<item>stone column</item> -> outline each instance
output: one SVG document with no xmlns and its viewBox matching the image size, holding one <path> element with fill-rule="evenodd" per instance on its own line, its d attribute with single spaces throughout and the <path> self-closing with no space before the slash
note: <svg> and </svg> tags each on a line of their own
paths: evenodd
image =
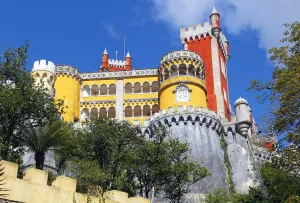
<svg viewBox="0 0 300 203">
<path fill-rule="evenodd" d="M 124 100 L 123 96 L 124 94 L 124 83 L 123 79 L 118 79 L 116 82 L 116 119 L 121 120 L 125 119 L 124 118 L 124 113 L 123 115 L 124 110 L 123 106 Z"/>
</svg>

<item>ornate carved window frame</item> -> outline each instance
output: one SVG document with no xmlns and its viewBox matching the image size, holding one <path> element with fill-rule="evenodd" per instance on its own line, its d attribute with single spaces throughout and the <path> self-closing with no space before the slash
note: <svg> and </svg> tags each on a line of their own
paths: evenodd
<svg viewBox="0 0 300 203">
<path fill-rule="evenodd" d="M 192 92 L 192 91 L 186 84 L 182 83 L 180 83 L 173 92 L 175 95 L 177 103 L 178 102 L 186 102 L 190 101 L 190 92 Z"/>
</svg>

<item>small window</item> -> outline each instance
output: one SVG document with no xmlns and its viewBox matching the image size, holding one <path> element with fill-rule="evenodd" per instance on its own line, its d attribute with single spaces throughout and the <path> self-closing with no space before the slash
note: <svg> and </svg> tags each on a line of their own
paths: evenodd
<svg viewBox="0 0 300 203">
<path fill-rule="evenodd" d="M 185 102 L 189 101 L 190 97 L 190 91 L 191 91 L 188 87 L 187 85 L 183 84 L 179 84 L 176 89 L 175 91 L 176 95 L 176 98 L 178 102 Z"/>
</svg>

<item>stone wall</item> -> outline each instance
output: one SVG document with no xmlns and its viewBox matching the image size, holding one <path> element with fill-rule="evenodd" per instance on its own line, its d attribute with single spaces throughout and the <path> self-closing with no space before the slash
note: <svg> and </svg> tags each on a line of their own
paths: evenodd
<svg viewBox="0 0 300 203">
<path fill-rule="evenodd" d="M 8 195 L 4 198 L 0 199 L 0 203 L 12 202 L 35 203 L 73 203 L 73 198 L 75 197 L 77 203 L 87 203 L 87 195 L 76 192 L 76 181 L 77 180 L 62 176 L 58 176 L 52 183 L 51 186 L 47 186 L 48 176 L 48 172 L 31 168 L 25 170 L 24 174 L 23 179 L 17 179 L 18 166 L 17 164 L 5 161 L 1 161 L 2 165 L 4 168 L 4 183 L 3 187 L 9 191 L 5 192 L 0 193 L 0 194 L 7 193 Z M 114 190 L 114 191 L 105 192 L 104 197 L 105 203 L 150 203 L 150 200 L 140 197 L 136 197 L 128 198 L 128 194 L 124 192 Z M 92 203 L 99 203 L 99 197 L 90 196 L 90 198 Z"/>
</svg>

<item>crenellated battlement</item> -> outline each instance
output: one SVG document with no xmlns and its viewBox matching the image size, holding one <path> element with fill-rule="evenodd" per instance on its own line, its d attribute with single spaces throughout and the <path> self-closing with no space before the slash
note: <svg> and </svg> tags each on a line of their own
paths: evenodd
<svg viewBox="0 0 300 203">
<path fill-rule="evenodd" d="M 62 176 L 58 176 L 51 184 L 51 186 L 47 185 L 48 177 L 48 172 L 31 168 L 25 170 L 24 174 L 23 179 L 17 178 L 18 168 L 18 164 L 6 161 L 1 161 L 2 165 L 4 168 L 4 179 L 2 187 L 3 187 L 9 191 L 0 191 L 0 194 L 9 194 L 3 198 L 9 200 L 20 202 L 37 203 L 72 203 L 75 197 L 77 203 L 86 203 L 88 197 L 86 194 L 76 193 L 76 180 L 74 179 Z M 105 193 L 104 196 L 105 203 L 150 203 L 150 200 L 140 197 L 136 197 L 128 198 L 128 194 L 124 192 L 114 190 Z M 91 202 L 94 203 L 99 203 L 99 197 L 90 196 Z"/>
<path fill-rule="evenodd" d="M 53 62 L 49 61 L 48 60 L 48 64 L 46 60 L 41 60 L 39 61 L 35 61 L 34 64 L 32 71 L 48 71 L 54 74 L 55 74 L 55 66 Z"/>
<path fill-rule="evenodd" d="M 186 125 L 188 121 L 192 122 L 193 124 L 198 121 L 201 125 L 204 124 L 208 127 L 210 126 L 214 129 L 215 129 L 219 134 L 222 126 L 221 121 L 221 117 L 214 112 L 208 109 L 200 107 L 188 106 L 179 106 L 177 110 L 173 107 L 169 107 L 168 110 L 162 110 L 161 109 L 159 113 L 156 113 L 152 116 L 147 124 L 149 125 L 149 130 L 153 132 L 154 129 L 160 126 L 165 125 L 171 127 L 173 122 L 176 126 L 177 125 L 181 122 L 182 122 Z"/>
<path fill-rule="evenodd" d="M 180 28 L 180 38 L 183 44 L 184 44 L 186 39 L 188 41 L 192 38 L 194 41 L 197 36 L 200 39 L 202 35 L 205 39 L 208 33 L 211 38 L 212 34 L 211 32 L 212 26 L 208 20 L 206 23 L 205 21 L 203 25 L 199 24 L 198 24 L 194 26 L 190 26 L 187 28 Z"/>
<path fill-rule="evenodd" d="M 76 68 L 72 66 L 68 65 L 58 65 L 54 68 L 56 69 L 56 74 L 58 75 L 62 74 L 64 75 L 68 75 L 80 80 L 81 80 L 80 71 Z"/>
<path fill-rule="evenodd" d="M 108 59 L 108 64 L 114 66 L 121 66 L 119 67 L 124 66 L 125 66 L 125 61 L 124 60 L 120 60 Z"/>
</svg>

